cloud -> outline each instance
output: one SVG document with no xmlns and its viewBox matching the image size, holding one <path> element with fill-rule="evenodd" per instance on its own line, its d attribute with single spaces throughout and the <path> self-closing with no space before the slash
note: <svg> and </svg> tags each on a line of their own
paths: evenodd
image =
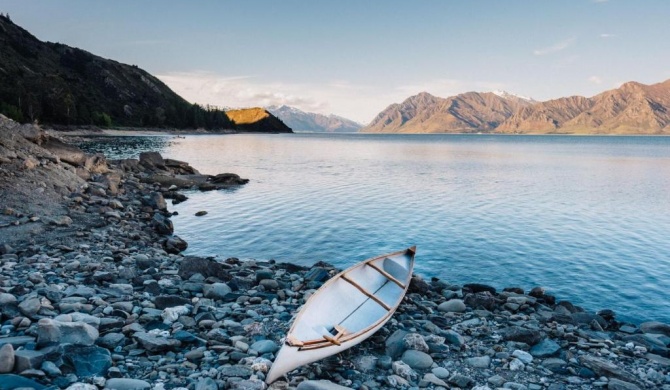
<svg viewBox="0 0 670 390">
<path fill-rule="evenodd" d="M 592 76 L 588 78 L 588 81 L 595 84 L 602 84 L 603 82 L 603 80 L 598 76 Z"/>
<path fill-rule="evenodd" d="M 534 50 L 533 54 L 537 56 L 541 56 L 554 53 L 559 52 L 568 48 L 576 41 L 574 37 L 556 43 L 550 46 Z"/>
<path fill-rule="evenodd" d="M 204 105 L 208 104 L 225 108 L 232 108 L 280 105 L 287 105 L 309 112 L 338 115 L 364 123 L 368 121 L 389 103 L 387 97 L 370 87 L 339 80 L 323 83 L 292 83 L 269 80 L 257 75 L 226 76 L 204 71 L 193 71 L 191 72 L 173 72 L 156 75 L 158 78 L 188 101 Z"/>
<path fill-rule="evenodd" d="M 617 35 L 615 34 L 606 33 L 602 33 L 598 36 L 601 38 L 605 39 L 617 37 Z"/>
<path fill-rule="evenodd" d="M 592 0 L 593 3 L 604 3 L 609 2 L 609 0 Z"/>
</svg>

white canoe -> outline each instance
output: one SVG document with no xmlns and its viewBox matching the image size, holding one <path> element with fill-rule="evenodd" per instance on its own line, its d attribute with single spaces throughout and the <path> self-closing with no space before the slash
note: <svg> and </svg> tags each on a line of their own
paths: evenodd
<svg viewBox="0 0 670 390">
<path fill-rule="evenodd" d="M 371 336 L 389 320 L 403 299 L 411 280 L 416 246 L 405 250 L 369 259 L 357 264 L 338 274 L 328 281 L 311 296 L 299 311 L 266 378 L 266 382 L 270 384 L 293 369 L 341 352 L 358 344 Z"/>
</svg>

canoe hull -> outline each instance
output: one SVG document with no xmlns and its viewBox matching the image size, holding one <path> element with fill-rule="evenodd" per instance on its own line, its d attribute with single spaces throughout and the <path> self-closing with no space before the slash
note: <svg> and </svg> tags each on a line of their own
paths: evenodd
<svg viewBox="0 0 670 390">
<path fill-rule="evenodd" d="M 301 366 L 341 352 L 362 342 L 374 334 L 390 319 L 402 300 L 410 283 L 414 262 L 415 246 L 406 250 L 376 257 L 364 261 L 353 266 L 333 277 L 310 297 L 296 316 L 284 344 L 277 355 L 271 369 L 266 378 L 268 384 L 273 382 L 288 372 Z"/>
<path fill-rule="evenodd" d="M 266 378 L 266 383 L 270 384 L 278 379 L 285 374 L 301 366 L 317 361 L 344 351 L 359 344 L 367 339 L 383 327 L 390 318 L 390 317 L 359 337 L 342 343 L 338 346 L 334 345 L 323 348 L 300 351 L 298 347 L 283 345 L 277 355 L 269 373 Z"/>
</svg>

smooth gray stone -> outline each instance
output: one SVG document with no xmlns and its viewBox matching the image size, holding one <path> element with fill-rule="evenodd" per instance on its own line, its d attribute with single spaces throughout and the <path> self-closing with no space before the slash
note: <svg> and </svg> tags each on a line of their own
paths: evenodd
<svg viewBox="0 0 670 390">
<path fill-rule="evenodd" d="M 560 346 L 554 341 L 550 339 L 545 339 L 531 348 L 530 353 L 532 356 L 541 358 L 553 356 L 560 351 Z"/>
<path fill-rule="evenodd" d="M 39 383 L 27 378 L 18 375 L 8 374 L 0 374 L 0 390 L 12 390 L 20 388 L 32 388 L 36 390 L 41 390 L 45 389 L 45 386 Z"/>
<path fill-rule="evenodd" d="M 666 336 L 670 336 L 670 325 L 666 324 L 656 321 L 652 321 L 646 322 L 640 324 L 639 328 L 642 332 L 646 333 L 663 334 Z"/>
<path fill-rule="evenodd" d="M 297 387 L 298 390 L 351 390 L 351 388 L 339 385 L 327 380 L 308 380 L 300 383 Z"/>
<path fill-rule="evenodd" d="M 409 366 L 414 369 L 427 369 L 431 367 L 433 363 L 433 360 L 431 356 L 423 352 L 414 350 L 407 350 L 402 354 L 401 360 Z"/>
<path fill-rule="evenodd" d="M 56 364 L 50 361 L 44 361 L 41 366 L 41 370 L 45 372 L 47 375 L 54 376 L 59 376 L 63 374 Z"/>
<path fill-rule="evenodd" d="M 113 378 L 107 380 L 105 384 L 105 389 L 116 390 L 141 390 L 148 389 L 152 386 L 149 383 L 143 380 L 126 378 Z"/>
<path fill-rule="evenodd" d="M 92 326 L 82 322 L 61 322 L 46 318 L 38 320 L 38 327 L 37 332 L 38 336 L 37 345 L 45 345 L 51 343 L 57 343 L 83 345 L 93 345 L 99 336 L 98 330 Z"/>
<path fill-rule="evenodd" d="M 15 349 L 22 346 L 35 341 L 35 337 L 25 336 L 16 336 L 12 337 L 0 338 L 0 346 L 2 346 L 6 344 L 11 344 Z"/>
<path fill-rule="evenodd" d="M 431 370 L 431 371 L 437 378 L 442 379 L 446 379 L 448 378 L 450 373 L 446 368 L 442 367 L 436 367 Z"/>
<path fill-rule="evenodd" d="M 204 297 L 212 299 L 223 299 L 227 295 L 233 291 L 227 284 L 223 283 L 215 283 L 211 284 L 204 284 L 203 289 Z"/>
<path fill-rule="evenodd" d="M 223 366 L 219 368 L 222 377 L 238 377 L 247 378 L 251 376 L 253 372 L 250 367 L 239 365 L 233 366 Z"/>
<path fill-rule="evenodd" d="M 387 338 L 385 342 L 385 354 L 393 359 L 395 359 L 402 355 L 406 348 L 404 337 L 409 333 L 406 331 L 400 329 L 395 331 L 392 335 Z"/>
<path fill-rule="evenodd" d="M 96 343 L 100 346 L 109 349 L 113 349 L 119 346 L 123 346 L 126 338 L 122 333 L 117 333 L 113 332 L 105 335 L 97 339 Z"/>
<path fill-rule="evenodd" d="M 160 352 L 164 351 L 171 350 L 180 346 L 181 342 L 175 339 L 156 336 L 148 333 L 142 332 L 136 332 L 133 336 L 139 343 L 143 348 L 150 352 Z"/>
<path fill-rule="evenodd" d="M 615 378 L 611 378 L 608 382 L 608 390 L 640 390 L 640 387 L 632 383 L 620 380 Z"/>
<path fill-rule="evenodd" d="M 488 356 L 481 356 L 479 357 L 474 357 L 466 359 L 466 363 L 471 366 L 477 368 L 487 368 L 489 367 L 491 362 L 491 358 Z"/>
<path fill-rule="evenodd" d="M 28 317 L 33 318 L 37 314 L 41 307 L 41 298 L 37 297 L 30 297 L 21 302 L 18 307 L 22 314 Z"/>
<path fill-rule="evenodd" d="M 452 299 L 450 300 L 442 303 L 438 306 L 438 310 L 444 312 L 464 312 L 466 311 L 466 307 L 464 302 L 460 299 Z"/>
<path fill-rule="evenodd" d="M 463 347 L 461 346 L 465 345 L 465 340 L 463 336 L 462 336 L 458 333 L 452 330 L 445 330 L 441 335 L 445 337 L 445 341 L 450 344 L 454 345 L 458 347 Z"/>
<path fill-rule="evenodd" d="M 274 341 L 270 340 L 261 340 L 254 343 L 250 346 L 250 348 L 258 352 L 259 354 L 272 353 L 276 352 L 279 348 L 279 347 Z"/>
<path fill-rule="evenodd" d="M 205 377 L 207 378 L 201 378 L 197 383 L 195 387 L 195 390 L 218 390 L 218 386 L 215 381 L 211 378 L 209 377 Z"/>
<path fill-rule="evenodd" d="M 4 344 L 0 349 L 0 374 L 11 373 L 13 370 L 15 362 L 15 352 L 12 344 Z"/>
</svg>

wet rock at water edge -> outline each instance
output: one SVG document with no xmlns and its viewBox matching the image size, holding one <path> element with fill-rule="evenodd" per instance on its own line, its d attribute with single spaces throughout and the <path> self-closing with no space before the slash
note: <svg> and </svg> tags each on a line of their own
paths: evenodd
<svg viewBox="0 0 670 390">
<path fill-rule="evenodd" d="M 166 252 L 173 254 L 178 254 L 184 251 L 188 248 L 188 244 L 186 241 L 175 235 L 168 238 L 164 246 Z"/>
</svg>

